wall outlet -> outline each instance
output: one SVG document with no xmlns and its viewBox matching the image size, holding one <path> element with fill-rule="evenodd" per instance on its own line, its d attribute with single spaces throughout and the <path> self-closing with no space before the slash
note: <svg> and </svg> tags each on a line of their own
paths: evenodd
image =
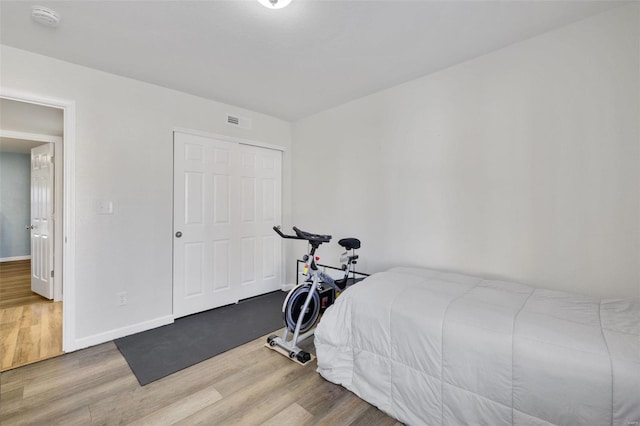
<svg viewBox="0 0 640 426">
<path fill-rule="evenodd" d="M 123 306 L 127 304 L 127 292 L 120 292 L 118 293 L 117 294 L 117 305 L 119 306 Z"/>
</svg>

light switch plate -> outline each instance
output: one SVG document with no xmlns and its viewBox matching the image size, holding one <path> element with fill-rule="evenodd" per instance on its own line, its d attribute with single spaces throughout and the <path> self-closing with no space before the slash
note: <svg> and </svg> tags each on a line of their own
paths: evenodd
<svg viewBox="0 0 640 426">
<path fill-rule="evenodd" d="M 113 203 L 112 201 L 104 200 L 99 200 L 97 201 L 96 202 L 96 213 L 99 214 L 106 215 L 113 214 Z"/>
</svg>

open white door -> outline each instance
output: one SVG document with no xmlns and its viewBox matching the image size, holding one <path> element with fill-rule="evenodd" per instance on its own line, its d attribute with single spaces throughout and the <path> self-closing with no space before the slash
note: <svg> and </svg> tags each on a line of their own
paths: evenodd
<svg viewBox="0 0 640 426">
<path fill-rule="evenodd" d="M 32 291 L 48 299 L 53 299 L 53 256 L 54 252 L 53 239 L 53 233 L 54 227 L 52 222 L 54 193 L 53 194 L 54 174 L 53 156 L 54 148 L 53 143 L 46 143 L 31 150 L 31 223 L 29 227 L 31 234 L 31 287 Z"/>
<path fill-rule="evenodd" d="M 178 132 L 174 132 L 174 279 L 173 312 L 176 318 L 236 302 L 242 299 L 279 289 L 281 285 L 281 241 L 271 228 L 281 221 L 281 152 L 263 148 L 252 147 L 222 140 Z"/>
</svg>

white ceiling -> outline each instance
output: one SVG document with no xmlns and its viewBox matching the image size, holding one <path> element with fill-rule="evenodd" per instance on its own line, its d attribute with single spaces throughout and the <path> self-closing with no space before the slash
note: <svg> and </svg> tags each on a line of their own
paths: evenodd
<svg viewBox="0 0 640 426">
<path fill-rule="evenodd" d="M 620 5 L 618 1 L 426 1 L 294 0 L 289 7 L 279 10 L 268 10 L 254 0 L 164 1 L 4 1 L 0 2 L 0 41 L 4 44 L 257 111 L 291 121 L 436 71 Z M 30 7 L 34 4 L 48 6 L 59 12 L 62 19 L 58 29 L 43 27 L 30 19 Z"/>
<path fill-rule="evenodd" d="M 29 103 L 0 98 L 0 152 L 29 153 L 31 148 L 42 145 L 43 141 L 35 141 L 28 139 L 31 136 L 63 136 L 63 110 Z M 24 134 L 19 139 L 17 134 Z M 12 137 L 5 137 L 8 133 Z"/>
<path fill-rule="evenodd" d="M 2 137 L 0 137 L 0 152 L 6 152 L 24 154 L 29 154 L 32 147 L 33 148 L 41 145 L 45 142 Z"/>
<path fill-rule="evenodd" d="M 25 102 L 16 101 L 8 99 L 0 98 L 0 130 L 13 131 L 51 136 L 63 136 L 63 110 L 58 108 L 49 107 Z"/>
</svg>

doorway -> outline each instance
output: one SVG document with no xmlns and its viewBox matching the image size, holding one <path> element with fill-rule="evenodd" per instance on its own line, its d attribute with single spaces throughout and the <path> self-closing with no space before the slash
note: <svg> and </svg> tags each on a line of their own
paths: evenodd
<svg viewBox="0 0 640 426">
<path fill-rule="evenodd" d="M 0 173 L 2 177 L 0 187 L 0 235 L 0 328 L 2 332 L 3 351 L 0 360 L 0 371 L 6 370 L 46 359 L 63 353 L 62 250 L 61 233 L 62 217 L 62 178 L 55 173 L 55 163 L 63 164 L 64 113 L 62 109 L 4 98 L 0 98 Z"/>
</svg>

